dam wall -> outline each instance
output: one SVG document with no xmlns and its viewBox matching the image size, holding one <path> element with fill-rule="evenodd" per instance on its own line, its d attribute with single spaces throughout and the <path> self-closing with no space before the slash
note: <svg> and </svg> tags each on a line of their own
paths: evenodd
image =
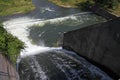
<svg viewBox="0 0 120 80">
<path fill-rule="evenodd" d="M 115 78 L 120 78 L 120 18 L 115 19 L 111 20 L 110 21 L 98 24 L 92 25 L 81 29 L 73 30 L 75 31 L 70 31 L 66 33 L 64 33 L 63 38 L 63 48 L 69 50 L 76 52 L 79 55 L 85 58 L 94 63 L 100 67 L 105 70 L 109 70 L 108 74 L 109 74 Z"/>
<path fill-rule="evenodd" d="M 1 54 L 0 55 L 0 80 L 19 80 L 18 74 L 15 67 L 13 65 L 6 57 Z"/>
</svg>

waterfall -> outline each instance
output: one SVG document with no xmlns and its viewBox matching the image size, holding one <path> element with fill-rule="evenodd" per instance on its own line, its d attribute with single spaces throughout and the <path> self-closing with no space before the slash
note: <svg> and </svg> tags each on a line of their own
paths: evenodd
<svg viewBox="0 0 120 80">
<path fill-rule="evenodd" d="M 77 14 L 64 17 L 57 18 L 45 20 L 43 19 L 35 19 L 27 17 L 23 17 L 12 19 L 9 20 L 4 22 L 3 24 L 5 29 L 14 36 L 15 36 L 19 39 L 25 43 L 25 49 L 21 51 L 21 52 L 20 56 L 23 57 L 30 55 L 36 54 L 42 52 L 52 49 L 56 49 L 52 47 L 47 47 L 43 44 L 45 44 L 44 42 L 40 42 L 41 44 L 40 46 L 33 44 L 32 43 L 30 39 L 28 38 L 29 34 L 29 28 L 34 25 L 38 25 L 42 27 L 43 26 L 47 23 L 53 24 L 55 23 L 59 23 L 66 20 L 71 19 L 77 21 L 77 19 L 80 15 L 85 14 L 83 15 L 88 14 L 90 14 L 90 12 L 83 12 L 85 13 L 81 13 Z"/>
</svg>

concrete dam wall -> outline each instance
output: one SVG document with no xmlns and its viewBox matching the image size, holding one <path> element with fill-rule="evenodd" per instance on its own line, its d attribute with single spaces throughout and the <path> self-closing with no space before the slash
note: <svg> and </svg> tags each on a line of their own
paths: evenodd
<svg viewBox="0 0 120 80">
<path fill-rule="evenodd" d="M 11 62 L 5 57 L 1 54 L 0 55 L 0 80 L 19 80 L 18 73 L 17 73 L 15 68 Z"/>
<path fill-rule="evenodd" d="M 80 29 L 72 31 L 70 31 L 64 34 L 63 41 L 63 48 L 69 50 L 75 51 L 77 54 L 82 56 L 90 61 L 94 62 L 100 65 L 105 67 L 107 69 L 111 71 L 110 73 L 113 72 L 112 76 L 116 75 L 118 79 L 119 77 L 120 79 L 120 18 L 116 18 L 118 19 L 111 20 L 107 22 L 93 25 Z"/>
</svg>

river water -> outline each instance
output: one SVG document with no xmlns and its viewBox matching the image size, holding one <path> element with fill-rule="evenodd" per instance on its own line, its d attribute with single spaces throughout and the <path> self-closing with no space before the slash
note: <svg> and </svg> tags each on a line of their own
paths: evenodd
<svg viewBox="0 0 120 80">
<path fill-rule="evenodd" d="M 20 76 L 20 80 L 112 80 L 107 74 L 87 61 L 81 57 L 77 56 L 76 53 L 72 52 L 62 49 L 61 45 L 62 43 L 62 36 L 65 32 L 85 27 L 87 26 L 105 21 L 105 19 L 90 12 L 85 12 L 78 9 L 66 8 L 60 7 L 47 1 L 48 0 L 33 0 L 34 5 L 35 3 L 36 8 L 35 10 L 27 14 L 22 14 L 4 17 L 3 19 L 5 19 L 4 23 L 4 27 L 8 32 L 17 37 L 22 41 L 25 43 L 25 49 L 21 51 L 20 55 L 17 61 L 19 65 L 18 69 Z"/>
</svg>

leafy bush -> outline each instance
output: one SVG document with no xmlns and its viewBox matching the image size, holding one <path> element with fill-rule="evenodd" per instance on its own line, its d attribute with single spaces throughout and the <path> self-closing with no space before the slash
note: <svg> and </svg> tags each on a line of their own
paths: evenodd
<svg viewBox="0 0 120 80">
<path fill-rule="evenodd" d="M 96 4 L 98 4 L 102 6 L 107 8 L 111 8 L 114 9 L 118 7 L 120 0 L 95 0 Z"/>
<path fill-rule="evenodd" d="M 3 55 L 8 56 L 6 57 L 10 58 L 10 61 L 11 59 L 14 63 L 15 62 L 17 57 L 19 54 L 21 49 L 23 49 L 23 42 L 20 41 L 20 40 L 8 33 L 7 32 L 3 27 L 3 26 L 0 22 L 0 51 L 1 51 Z"/>
</svg>

